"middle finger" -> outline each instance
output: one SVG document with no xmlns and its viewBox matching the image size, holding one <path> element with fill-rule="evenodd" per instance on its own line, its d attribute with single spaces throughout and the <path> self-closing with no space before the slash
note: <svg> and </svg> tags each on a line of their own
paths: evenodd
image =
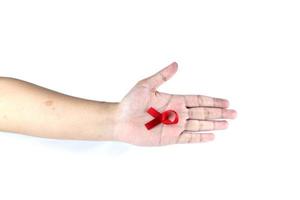
<svg viewBox="0 0 300 200">
<path fill-rule="evenodd" d="M 202 107 L 197 107 L 193 108 L 190 108 L 188 109 L 189 119 L 208 120 L 206 119 L 234 119 L 236 116 L 236 111 L 231 109 L 214 108 Z"/>
</svg>

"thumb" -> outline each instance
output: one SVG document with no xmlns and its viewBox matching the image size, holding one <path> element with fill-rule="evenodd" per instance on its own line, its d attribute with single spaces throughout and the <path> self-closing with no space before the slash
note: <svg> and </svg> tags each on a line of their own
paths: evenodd
<svg viewBox="0 0 300 200">
<path fill-rule="evenodd" d="M 178 68 L 178 64 L 175 62 L 172 63 L 160 71 L 153 75 L 143 80 L 142 79 L 142 83 L 152 89 L 156 89 L 157 88 L 161 85 L 166 81 L 170 79 L 176 72 Z"/>
</svg>

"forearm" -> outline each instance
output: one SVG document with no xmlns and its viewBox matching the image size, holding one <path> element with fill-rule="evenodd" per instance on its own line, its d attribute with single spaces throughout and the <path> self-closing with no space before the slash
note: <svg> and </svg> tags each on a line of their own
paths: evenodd
<svg viewBox="0 0 300 200">
<path fill-rule="evenodd" d="M 115 115 L 118 104 L 116 103 L 108 103 L 88 100 L 65 95 L 30 83 L 15 79 L 9 78 L 0 78 L 0 131 L 4 131 L 20 133 L 42 137 L 64 139 L 97 140 L 113 140 L 114 124 Z"/>
</svg>

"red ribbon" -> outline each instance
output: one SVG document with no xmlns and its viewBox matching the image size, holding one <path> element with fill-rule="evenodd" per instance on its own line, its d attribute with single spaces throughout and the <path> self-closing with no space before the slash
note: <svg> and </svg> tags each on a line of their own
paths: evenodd
<svg viewBox="0 0 300 200">
<path fill-rule="evenodd" d="M 178 114 L 173 110 L 167 110 L 161 113 L 156 110 L 152 107 L 150 107 L 147 111 L 150 115 L 154 117 L 154 119 L 146 123 L 145 125 L 148 130 L 152 129 L 152 128 L 161 123 L 168 125 L 170 124 L 174 124 L 178 123 Z M 172 122 L 169 118 L 173 113 L 175 116 L 174 120 Z"/>
</svg>

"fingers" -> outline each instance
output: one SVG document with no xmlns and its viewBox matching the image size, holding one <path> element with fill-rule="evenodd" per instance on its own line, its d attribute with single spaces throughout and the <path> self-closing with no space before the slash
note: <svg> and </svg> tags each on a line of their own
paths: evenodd
<svg viewBox="0 0 300 200">
<path fill-rule="evenodd" d="M 212 141 L 214 138 L 214 134 L 212 133 L 204 133 L 198 134 L 200 133 L 194 133 L 186 131 L 179 136 L 177 143 L 182 143 L 180 144 L 187 143 L 194 143 L 205 142 Z"/>
<path fill-rule="evenodd" d="M 141 81 L 140 80 L 141 84 L 142 84 L 150 88 L 151 89 L 155 89 L 157 88 L 166 81 L 170 79 L 176 72 L 178 68 L 178 64 L 175 62 L 172 63 L 160 71 L 153 75 L 148 78 L 145 79 Z"/>
<path fill-rule="evenodd" d="M 192 120 L 187 120 L 185 130 L 188 131 L 193 132 L 206 131 L 219 130 L 223 130 L 227 128 L 228 126 L 228 122 L 226 121 L 210 121 Z"/>
<path fill-rule="evenodd" d="M 189 108 L 188 111 L 189 119 L 207 120 L 208 119 L 233 119 L 235 118 L 237 114 L 235 110 L 229 109 L 218 108 L 200 107 L 195 107 L 193 108 Z"/>
<path fill-rule="evenodd" d="M 226 108 L 230 105 L 229 104 L 228 100 L 224 99 L 217 98 L 200 95 L 183 95 L 183 96 L 185 100 L 186 107 L 213 107 Z"/>
</svg>

